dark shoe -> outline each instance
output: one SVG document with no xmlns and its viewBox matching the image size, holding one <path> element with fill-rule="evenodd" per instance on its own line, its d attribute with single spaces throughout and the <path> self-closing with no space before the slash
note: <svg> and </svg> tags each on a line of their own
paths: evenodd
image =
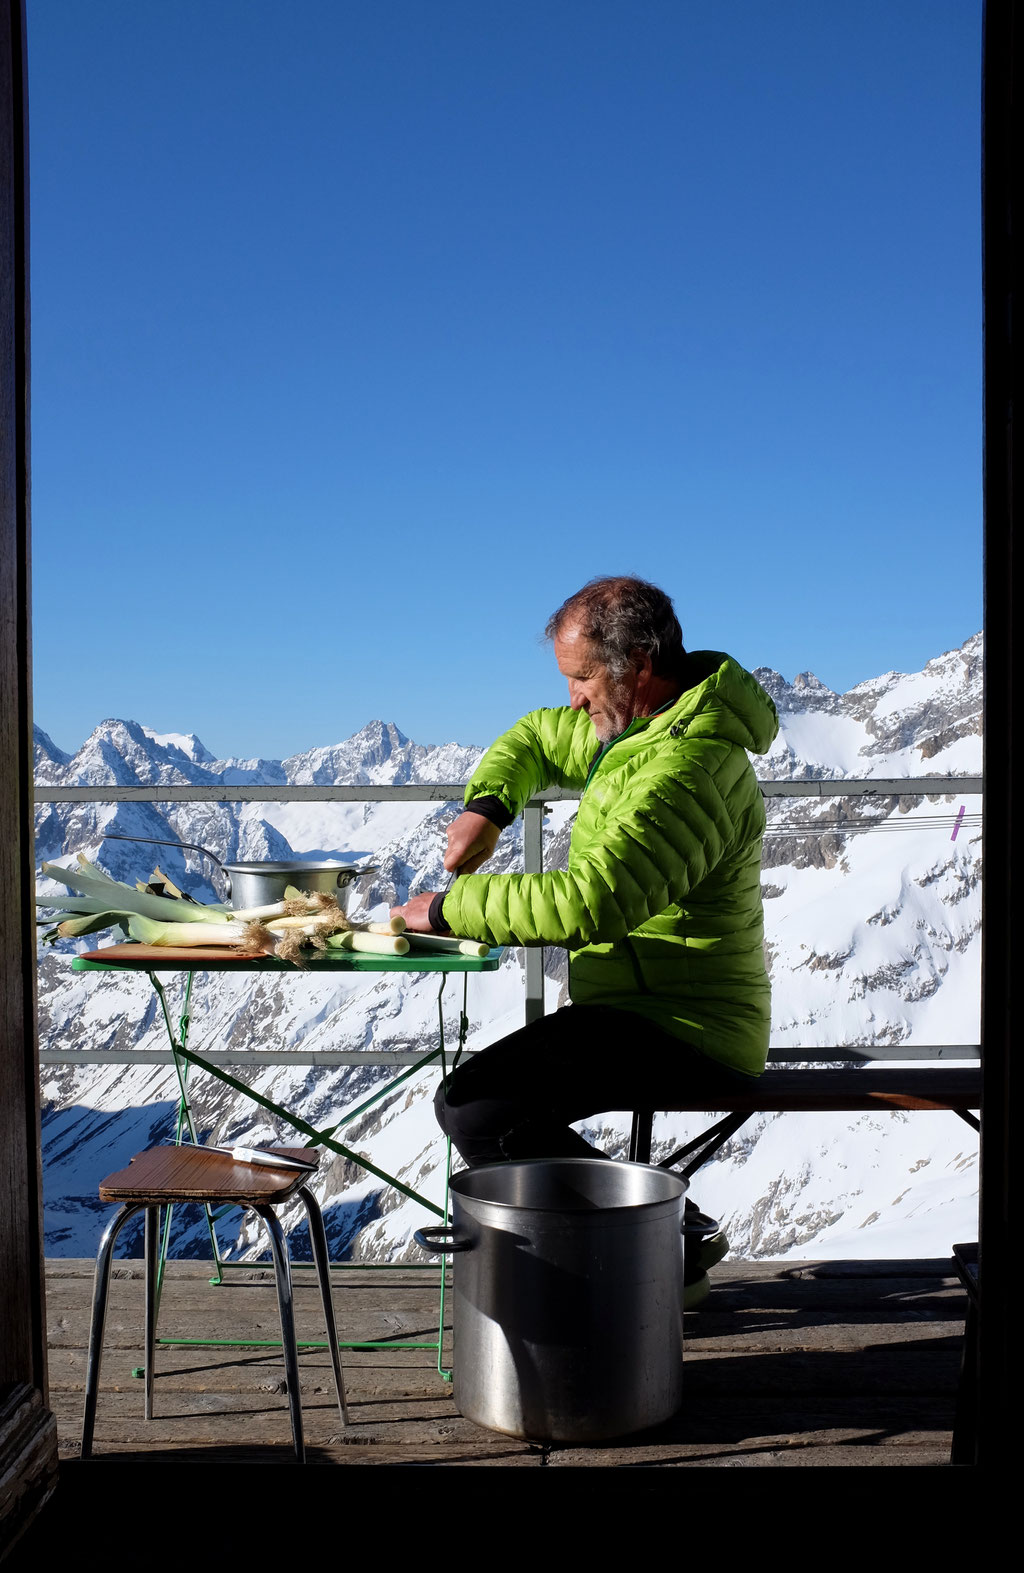
<svg viewBox="0 0 1024 1573">
<path fill-rule="evenodd" d="M 692 1311 L 700 1307 L 708 1297 L 710 1290 L 710 1280 L 706 1272 L 693 1281 L 684 1285 L 682 1305 L 684 1311 Z"/>
<path fill-rule="evenodd" d="M 719 1263 L 729 1251 L 729 1240 L 721 1229 L 714 1228 L 712 1233 L 689 1237 L 692 1242 L 686 1249 L 683 1306 L 684 1311 L 696 1309 L 704 1303 L 710 1292 L 709 1270 Z M 692 1204 L 687 1204 L 687 1223 L 692 1224 L 699 1221 L 702 1216 Z M 708 1218 L 709 1225 L 714 1222 Z"/>
<path fill-rule="evenodd" d="M 693 1252 L 693 1271 L 697 1275 L 705 1274 L 725 1257 L 730 1248 L 728 1238 L 721 1229 L 713 1233 L 702 1237 Z"/>
</svg>

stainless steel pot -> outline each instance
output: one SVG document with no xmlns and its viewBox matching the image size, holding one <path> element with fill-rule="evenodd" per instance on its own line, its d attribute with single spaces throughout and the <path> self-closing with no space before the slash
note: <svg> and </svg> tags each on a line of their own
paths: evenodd
<svg viewBox="0 0 1024 1573">
<path fill-rule="evenodd" d="M 332 863 L 266 862 L 220 864 L 228 884 L 228 898 L 235 909 L 247 909 L 283 900 L 286 887 L 293 886 L 303 892 L 321 891 L 332 894 L 342 892 L 361 875 L 373 870 Z M 344 910 L 345 898 L 339 897 L 339 903 Z"/>
<path fill-rule="evenodd" d="M 584 1443 L 626 1434 L 663 1422 L 678 1409 L 682 1396 L 683 1208 L 688 1181 L 673 1172 L 644 1165 L 581 1158 L 493 1164 L 461 1173 L 452 1180 L 453 1226 L 419 1230 L 414 1238 L 427 1250 L 454 1253 L 454 1397 L 461 1414 L 493 1430 L 536 1441 Z"/>
<path fill-rule="evenodd" d="M 207 848 L 200 845 L 167 839 L 124 835 L 108 831 L 103 839 L 122 839 L 198 851 L 210 859 L 222 873 L 226 886 L 224 898 L 237 910 L 266 905 L 282 900 L 287 886 L 293 886 L 302 892 L 344 892 L 357 878 L 376 871 L 370 866 L 359 867 L 333 862 L 271 861 L 224 864 Z M 344 910 L 345 902 L 343 896 L 338 902 Z"/>
</svg>

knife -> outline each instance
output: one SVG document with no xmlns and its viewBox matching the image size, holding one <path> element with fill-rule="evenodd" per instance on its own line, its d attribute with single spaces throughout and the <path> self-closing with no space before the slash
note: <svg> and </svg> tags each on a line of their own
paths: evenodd
<svg viewBox="0 0 1024 1573">
<path fill-rule="evenodd" d="M 257 1166 L 297 1169 L 307 1172 L 316 1171 L 319 1161 L 311 1162 L 278 1156 L 268 1151 L 242 1146 L 220 1146 L 206 1145 L 202 1150 L 230 1155 L 235 1161 L 248 1163 Z"/>
</svg>

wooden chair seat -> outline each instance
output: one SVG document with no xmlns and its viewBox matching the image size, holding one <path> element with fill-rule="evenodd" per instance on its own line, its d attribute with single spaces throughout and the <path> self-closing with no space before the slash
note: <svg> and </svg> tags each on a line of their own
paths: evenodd
<svg viewBox="0 0 1024 1573">
<path fill-rule="evenodd" d="M 250 1205 L 259 1202 L 274 1206 L 291 1198 L 316 1170 L 265 1167 L 237 1161 L 228 1154 L 198 1146 L 167 1144 L 148 1149 L 132 1158 L 128 1167 L 107 1176 L 99 1185 L 100 1200 L 113 1202 L 145 1199 L 163 1204 L 187 1202 Z M 274 1147 L 271 1151 L 287 1160 L 317 1164 L 319 1155 L 315 1149 Z"/>
</svg>

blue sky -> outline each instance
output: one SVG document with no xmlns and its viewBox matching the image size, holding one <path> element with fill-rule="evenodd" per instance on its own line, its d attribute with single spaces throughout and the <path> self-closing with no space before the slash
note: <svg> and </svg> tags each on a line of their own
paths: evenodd
<svg viewBox="0 0 1024 1573">
<path fill-rule="evenodd" d="M 726 649 L 748 665 L 812 671 L 838 691 L 888 669 L 914 670 L 981 626 L 980 7 L 963 0 L 421 0 L 173 0 L 28 0 L 33 286 L 33 498 L 37 722 L 70 750 L 105 716 L 131 717 L 162 731 L 195 730 L 216 753 L 275 757 L 343 737 L 378 716 L 420 741 L 485 742 L 528 707 L 563 701 L 561 682 L 539 634 L 552 607 L 594 573 L 640 572 L 673 593 L 689 646 Z"/>
</svg>

